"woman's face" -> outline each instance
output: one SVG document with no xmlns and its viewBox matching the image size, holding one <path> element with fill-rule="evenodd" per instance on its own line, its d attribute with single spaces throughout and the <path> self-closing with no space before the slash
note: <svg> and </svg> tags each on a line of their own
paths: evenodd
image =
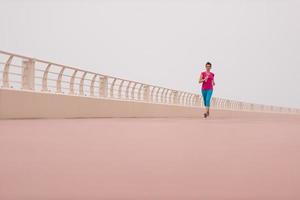
<svg viewBox="0 0 300 200">
<path fill-rule="evenodd" d="M 206 66 L 206 70 L 209 71 L 210 71 L 211 67 L 211 65 L 207 64 Z"/>
</svg>

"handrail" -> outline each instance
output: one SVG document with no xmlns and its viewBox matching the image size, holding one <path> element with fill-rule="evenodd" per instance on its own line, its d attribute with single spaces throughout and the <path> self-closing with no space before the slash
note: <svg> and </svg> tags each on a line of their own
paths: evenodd
<svg viewBox="0 0 300 200">
<path fill-rule="evenodd" d="M 149 103 L 169 104 L 174 105 L 194 107 L 203 107 L 203 102 L 201 95 L 184 91 L 176 90 L 126 79 L 111 76 L 93 72 L 75 67 L 59 64 L 31 57 L 15 54 L 0 50 L 0 87 L 5 88 L 10 88 L 22 90 L 30 90 L 40 92 L 48 92 L 57 93 L 65 95 L 73 95 L 86 96 L 100 98 L 109 98 L 130 101 L 141 101 Z M 241 111 L 269 112 L 284 113 L 296 113 L 300 114 L 300 109 L 281 107 L 249 103 L 214 97 L 212 98 L 212 107 L 216 109 L 221 109 Z M 48 85 L 49 81 L 56 85 Z"/>
<path fill-rule="evenodd" d="M 32 60 L 36 62 L 44 63 L 45 64 L 49 64 L 54 66 L 61 67 L 68 69 L 80 71 L 82 72 L 86 72 L 92 74 L 96 74 L 102 76 L 104 76 L 109 78 L 113 78 L 121 79 L 125 81 L 132 82 L 134 82 L 138 84 L 145 84 L 145 83 L 140 82 L 136 81 L 134 81 L 122 78 L 118 78 L 113 76 L 97 73 L 91 71 L 79 69 L 79 68 L 69 66 L 61 64 L 59 64 L 52 62 L 39 59 L 31 57 L 21 55 L 8 52 L 0 50 L 0 54 L 11 55 L 14 57 L 17 57 L 22 58 L 26 60 Z M 158 87 L 157 86 L 149 84 L 146 84 L 147 85 L 154 87 Z M 161 88 L 170 89 L 170 88 L 161 87 Z M 178 89 L 177 91 L 179 91 Z M 184 92 L 183 90 L 182 92 Z"/>
</svg>

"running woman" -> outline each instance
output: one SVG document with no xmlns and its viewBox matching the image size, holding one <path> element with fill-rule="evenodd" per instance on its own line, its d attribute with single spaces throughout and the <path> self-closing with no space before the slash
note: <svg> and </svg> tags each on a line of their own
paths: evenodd
<svg viewBox="0 0 300 200">
<path fill-rule="evenodd" d="M 202 95 L 205 107 L 206 107 L 206 111 L 204 114 L 204 118 L 207 118 L 209 115 L 210 103 L 213 91 L 213 86 L 215 85 L 214 78 L 214 73 L 211 72 L 211 70 L 212 64 L 209 62 L 207 62 L 205 66 L 206 67 L 206 71 L 202 72 L 200 76 L 199 83 L 201 84 L 202 82 Z"/>
</svg>

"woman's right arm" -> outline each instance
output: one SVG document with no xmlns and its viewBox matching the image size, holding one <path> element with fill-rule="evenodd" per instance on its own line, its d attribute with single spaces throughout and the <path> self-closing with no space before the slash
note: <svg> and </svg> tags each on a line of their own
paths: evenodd
<svg viewBox="0 0 300 200">
<path fill-rule="evenodd" d="M 199 82 L 200 83 L 204 82 L 205 78 L 204 80 L 201 73 L 198 83 Z"/>
</svg>

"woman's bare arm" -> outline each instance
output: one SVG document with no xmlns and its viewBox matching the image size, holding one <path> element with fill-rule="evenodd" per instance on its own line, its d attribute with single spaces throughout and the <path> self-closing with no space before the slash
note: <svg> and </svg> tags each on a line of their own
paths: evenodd
<svg viewBox="0 0 300 200">
<path fill-rule="evenodd" d="M 205 81 L 206 80 L 202 78 L 202 74 L 201 74 L 199 79 L 199 83 L 201 83 Z"/>
</svg>

